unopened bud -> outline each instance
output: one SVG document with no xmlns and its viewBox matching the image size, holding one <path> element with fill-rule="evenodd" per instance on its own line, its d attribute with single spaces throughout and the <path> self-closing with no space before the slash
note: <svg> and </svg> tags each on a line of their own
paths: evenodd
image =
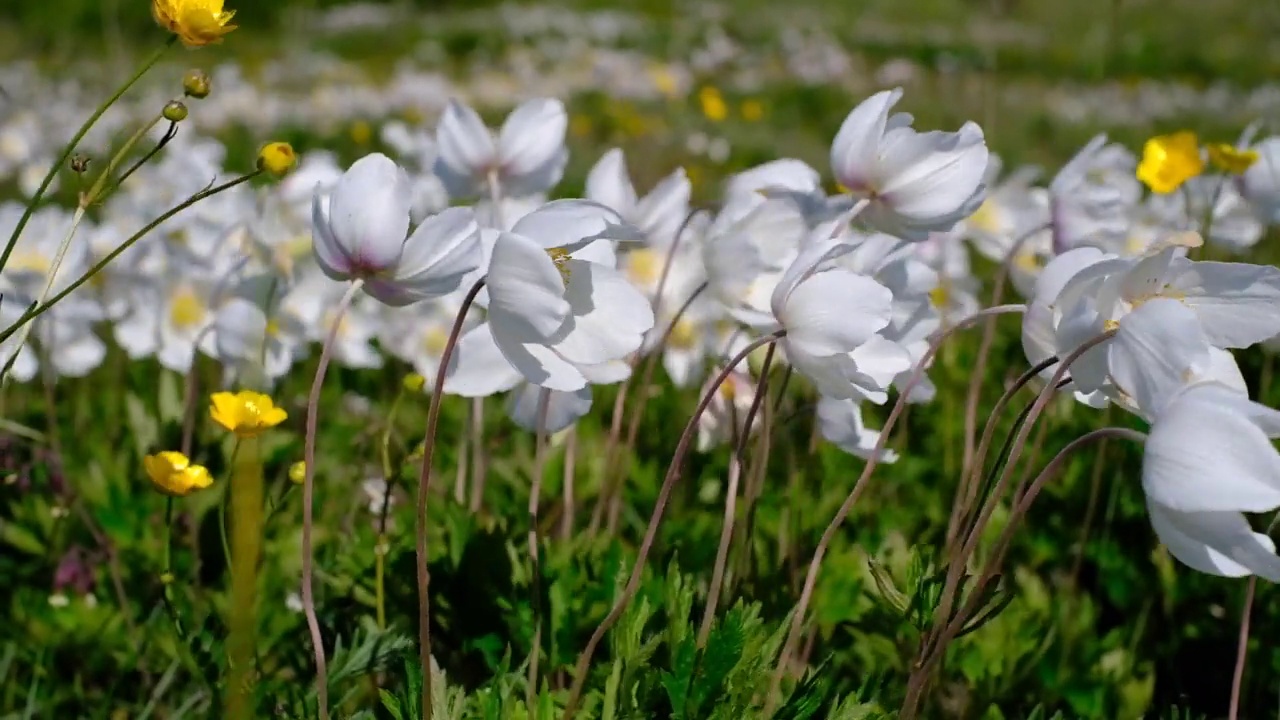
<svg viewBox="0 0 1280 720">
<path fill-rule="evenodd" d="M 289 469 L 288 474 L 290 481 L 296 484 L 301 484 L 305 481 L 306 473 L 306 464 L 303 460 L 292 464 Z"/>
<path fill-rule="evenodd" d="M 162 112 L 163 119 L 176 123 L 181 122 L 187 118 L 189 113 L 186 105 L 179 101 L 174 100 L 166 104 Z"/>
<path fill-rule="evenodd" d="M 182 83 L 185 95 L 197 99 L 204 99 L 211 93 L 211 82 L 209 77 L 204 71 L 197 69 L 191 69 L 184 74 Z"/>
<path fill-rule="evenodd" d="M 88 171 L 90 162 L 90 158 L 84 154 L 76 153 L 70 160 L 70 167 L 72 171 L 78 174 L 82 174 Z"/>
<path fill-rule="evenodd" d="M 264 146 L 259 152 L 257 162 L 258 169 L 277 177 L 287 174 L 297 164 L 297 156 L 295 150 L 286 142 L 273 142 Z"/>
<path fill-rule="evenodd" d="M 410 392 L 416 392 L 421 391 L 424 387 L 426 382 L 424 377 L 417 373 L 411 373 L 404 378 L 403 383 L 404 389 Z"/>
</svg>

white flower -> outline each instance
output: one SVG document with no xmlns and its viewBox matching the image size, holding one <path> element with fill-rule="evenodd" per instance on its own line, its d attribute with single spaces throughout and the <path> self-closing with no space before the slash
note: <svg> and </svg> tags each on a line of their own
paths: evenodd
<svg viewBox="0 0 1280 720">
<path fill-rule="evenodd" d="M 874 94 L 849 113 L 833 141 L 830 153 L 831 163 L 836 179 L 853 194 L 872 200 L 862 219 L 878 229 L 909 240 L 923 240 L 929 231 L 947 231 L 974 212 L 982 202 L 988 154 L 982 130 L 974 123 L 965 123 L 957 133 L 932 132 L 918 133 L 911 126 L 912 116 L 901 113 L 890 115 L 890 110 L 902 96 L 902 89 Z"/>
<path fill-rule="evenodd" d="M 634 231 L 623 226 L 617 213 L 589 201 L 564 200 L 553 202 L 519 220 L 511 232 L 501 232 L 493 249 L 487 282 L 489 315 L 485 331 L 509 363 L 530 383 L 568 393 L 583 388 L 597 376 L 593 368 L 618 361 L 638 349 L 655 321 L 648 300 L 611 266 L 613 255 L 610 239 L 634 239 Z M 457 357 L 467 356 L 465 342 Z M 460 359 L 454 366 L 464 366 L 471 361 Z"/>
<path fill-rule="evenodd" d="M 438 156 L 434 170 L 444 183 L 451 197 L 462 198 L 483 194 L 491 180 L 498 183 L 502 195 L 519 196 L 548 191 L 559 182 L 568 158 L 564 143 L 568 120 L 564 105 L 556 99 L 534 99 L 521 104 L 508 116 L 496 139 L 473 108 L 456 100 L 450 100 L 437 129 Z"/>
<path fill-rule="evenodd" d="M 1129 228 L 1132 211 L 1142 195 L 1142 187 L 1135 175 L 1136 158 L 1121 145 L 1107 145 L 1106 135 L 1098 135 L 1062 167 L 1049 185 L 1050 205 L 1054 252 L 1059 254 L 1082 245 L 1111 248 L 1123 245 Z"/>
<path fill-rule="evenodd" d="M 1273 136 L 1260 141 L 1252 149 L 1258 153 L 1258 160 L 1249 167 L 1239 180 L 1239 190 L 1261 219 L 1269 224 L 1280 224 L 1280 136 Z"/>
<path fill-rule="evenodd" d="M 314 247 L 316 260 L 326 275 L 337 281 L 363 279 L 365 292 L 388 305 L 405 305 L 427 298 L 443 295 L 458 289 L 464 277 L 476 269 L 482 257 L 479 242 L 479 228 L 470 209 L 452 208 L 427 219 L 409 236 L 411 189 L 406 174 L 385 155 L 372 154 L 356 162 L 343 176 L 329 197 L 317 194 L 313 203 Z"/>
<path fill-rule="evenodd" d="M 820 240 L 814 239 L 800 254 L 775 287 L 770 301 L 773 314 L 786 333 L 780 342 L 788 360 L 796 370 L 813 381 L 822 395 L 835 398 L 865 397 L 866 393 L 882 391 L 902 369 L 905 357 L 897 346 L 876 334 L 890 323 L 893 299 L 890 290 L 871 278 L 832 266 L 832 259 L 853 250 L 849 244 L 836 239 Z"/>
<path fill-rule="evenodd" d="M 1141 478 L 1154 530 L 1175 558 L 1198 571 L 1231 578 L 1253 574 L 1280 583 L 1280 559 L 1271 540 L 1264 534 L 1254 532 L 1243 513 L 1268 513 L 1280 507 L 1280 457 L 1270 439 L 1280 436 L 1280 413 L 1254 402 L 1237 391 L 1215 383 L 1198 383 L 1179 392 L 1157 416 L 1146 441 Z"/>
</svg>

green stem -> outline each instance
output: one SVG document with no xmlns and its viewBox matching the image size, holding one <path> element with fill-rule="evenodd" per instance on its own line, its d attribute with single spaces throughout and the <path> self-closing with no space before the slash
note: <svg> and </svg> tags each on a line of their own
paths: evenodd
<svg viewBox="0 0 1280 720">
<path fill-rule="evenodd" d="M 151 55 L 129 79 L 88 118 L 52 165 L 15 227 L 0 257 L 0 269 L 4 268 L 18 240 L 38 205 L 43 198 L 59 171 L 68 161 L 82 140 L 107 110 L 111 107 L 148 71 L 153 67 L 177 40 L 177 36 L 171 36 L 165 44 Z"/>
<path fill-rule="evenodd" d="M 8 339 L 24 325 L 38 317 L 86 283 L 139 240 L 153 230 L 182 211 L 207 198 L 249 181 L 261 174 L 260 169 L 217 186 L 209 188 L 195 194 L 149 223 L 88 270 L 83 276 L 45 302 L 35 305 L 29 309 L 12 325 L 0 333 L 0 343 Z M 16 352 L 9 360 L 10 367 L 17 356 Z"/>
<path fill-rule="evenodd" d="M 375 590 L 377 623 L 380 630 L 386 629 L 385 597 L 385 556 L 387 547 L 386 528 L 393 477 L 393 471 L 390 454 L 390 442 L 395 420 L 405 395 L 403 383 L 389 410 L 385 428 L 381 440 L 381 453 L 383 474 L 385 488 L 379 515 L 378 538 L 374 549 L 375 555 Z"/>
</svg>

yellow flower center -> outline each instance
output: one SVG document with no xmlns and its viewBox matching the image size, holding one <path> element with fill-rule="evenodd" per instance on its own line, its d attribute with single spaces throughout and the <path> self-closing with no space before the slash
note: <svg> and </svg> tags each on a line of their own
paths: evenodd
<svg viewBox="0 0 1280 720">
<path fill-rule="evenodd" d="M 641 248 L 633 251 L 626 255 L 627 271 L 628 278 L 635 284 L 643 288 L 655 286 L 660 278 L 662 268 L 664 264 L 664 259 L 657 251 L 647 248 Z"/>
<path fill-rule="evenodd" d="M 362 120 L 358 120 L 351 125 L 349 132 L 350 137 L 353 143 L 360 146 L 368 145 L 372 141 L 373 129 L 369 122 Z"/>
<path fill-rule="evenodd" d="M 275 338 L 279 336 L 281 331 L 281 327 L 279 323 L 276 319 L 271 319 L 267 321 L 265 328 L 265 335 L 270 338 Z"/>
<path fill-rule="evenodd" d="M 1024 252 L 1017 255 L 1014 259 L 1014 265 L 1020 269 L 1030 273 L 1037 273 L 1043 268 L 1043 264 L 1038 255 L 1031 252 Z"/>
<path fill-rule="evenodd" d="M 668 339 L 668 346 L 682 350 L 687 350 L 691 349 L 695 346 L 697 338 L 696 326 L 693 321 L 685 317 L 681 317 L 676 323 L 672 329 Z"/>
<path fill-rule="evenodd" d="M 47 274 L 52 266 L 50 258 L 43 253 L 26 250 L 15 252 L 11 257 L 6 268 L 12 271 L 43 275 Z"/>
<path fill-rule="evenodd" d="M 971 227 L 977 230 L 990 233 L 997 233 L 1000 229 L 1000 214 L 998 209 L 990 200 L 986 200 L 979 207 L 969 218 L 968 222 Z"/>
<path fill-rule="evenodd" d="M 928 293 L 930 300 L 936 308 L 942 308 L 948 305 L 950 298 L 950 293 L 947 283 L 942 282 Z"/>
<path fill-rule="evenodd" d="M 432 356 L 440 356 L 443 352 L 448 340 L 448 334 L 443 330 L 438 327 L 433 326 L 424 333 L 422 340 L 422 346 L 426 353 Z"/>
<path fill-rule="evenodd" d="M 206 314 L 206 307 L 203 301 L 198 297 L 194 291 L 187 289 L 179 290 L 170 300 L 169 319 L 171 325 L 177 330 L 189 330 L 201 324 Z"/>
</svg>

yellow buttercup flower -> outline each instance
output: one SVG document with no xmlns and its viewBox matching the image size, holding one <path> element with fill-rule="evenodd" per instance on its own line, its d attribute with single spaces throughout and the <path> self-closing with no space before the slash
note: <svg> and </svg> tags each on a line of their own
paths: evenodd
<svg viewBox="0 0 1280 720">
<path fill-rule="evenodd" d="M 260 434 L 264 431 L 281 423 L 287 418 L 287 413 L 282 409 L 275 406 L 271 398 L 267 395 L 251 391 L 241 391 L 236 393 L 220 392 L 211 395 L 211 417 L 217 423 L 240 437 L 252 437 Z"/>
<path fill-rule="evenodd" d="M 224 10 L 224 0 L 152 0 L 152 15 L 160 26 L 175 34 L 187 47 L 200 47 L 220 42 L 223 37 L 238 27 L 230 23 L 235 14 L 234 10 Z"/>
<path fill-rule="evenodd" d="M 1246 171 L 1258 160 L 1259 156 L 1257 151 L 1245 149 L 1239 149 L 1227 143 L 1215 143 L 1207 146 L 1209 158 L 1214 166 L 1225 172 L 1237 175 L 1242 174 Z"/>
<path fill-rule="evenodd" d="M 1175 133 L 1151 138 L 1144 145 L 1142 160 L 1138 166 L 1136 176 L 1155 193 L 1166 194 L 1175 191 L 1186 181 L 1202 173 L 1205 167 L 1196 135 L 1189 131 L 1181 131 Z"/>
<path fill-rule="evenodd" d="M 726 119 L 728 112 L 727 104 L 718 89 L 706 85 L 699 93 L 699 99 L 703 115 L 712 122 L 720 122 Z"/>
<path fill-rule="evenodd" d="M 262 147 L 259 152 L 257 160 L 257 168 L 276 177 L 282 177 L 295 167 L 298 159 L 296 153 L 290 144 L 285 142 L 272 142 Z"/>
<path fill-rule="evenodd" d="M 204 466 L 193 464 L 187 456 L 180 452 L 166 451 L 144 457 L 144 467 L 150 479 L 160 491 L 173 496 L 185 496 L 195 491 L 209 487 L 213 481 L 208 471 Z"/>
</svg>

